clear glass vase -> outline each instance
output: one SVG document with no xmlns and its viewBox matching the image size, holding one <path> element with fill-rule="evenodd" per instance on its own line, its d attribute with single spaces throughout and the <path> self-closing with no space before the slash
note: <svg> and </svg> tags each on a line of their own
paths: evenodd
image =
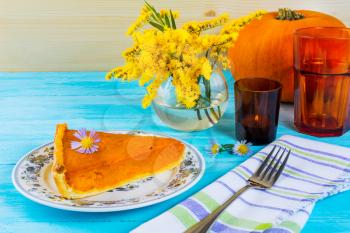
<svg viewBox="0 0 350 233">
<path fill-rule="evenodd" d="M 215 71 L 212 75 L 209 81 L 202 79 L 199 83 L 201 90 L 201 96 L 196 107 L 189 109 L 182 104 L 177 102 L 175 92 L 175 88 L 172 83 L 172 78 L 169 78 L 158 90 L 157 96 L 153 101 L 152 106 L 161 121 L 173 129 L 184 131 L 197 131 L 206 129 L 211 127 L 218 123 L 227 108 L 228 96 L 228 90 L 226 80 L 222 72 L 220 71 Z"/>
</svg>

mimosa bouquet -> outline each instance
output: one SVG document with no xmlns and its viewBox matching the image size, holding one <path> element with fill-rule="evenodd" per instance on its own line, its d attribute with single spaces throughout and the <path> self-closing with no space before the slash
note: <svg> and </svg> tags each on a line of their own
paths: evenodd
<svg viewBox="0 0 350 233">
<path fill-rule="evenodd" d="M 142 101 L 142 106 L 146 109 L 157 95 L 157 91 L 161 84 L 171 78 L 175 89 L 177 102 L 190 109 L 196 107 L 205 100 L 210 102 L 210 80 L 213 69 L 216 68 L 224 69 L 228 67 L 227 52 L 237 38 L 240 30 L 251 21 L 261 17 L 264 11 L 257 11 L 247 16 L 236 19 L 230 19 L 228 14 L 223 14 L 213 19 L 199 22 L 193 21 L 185 23 L 182 27 L 178 27 L 176 23 L 179 13 L 166 9 L 162 9 L 158 11 L 152 6 L 146 2 L 137 20 L 128 29 L 127 34 L 133 38 L 134 43 L 132 47 L 125 50 L 123 56 L 126 62 L 124 66 L 117 67 L 112 70 L 106 75 L 106 79 L 116 78 L 128 81 L 138 80 L 141 87 L 146 85 L 147 92 Z M 221 31 L 211 34 L 203 32 L 221 26 Z M 203 82 L 205 89 L 202 94 L 198 83 Z M 146 24 L 150 26 L 141 31 Z"/>
</svg>

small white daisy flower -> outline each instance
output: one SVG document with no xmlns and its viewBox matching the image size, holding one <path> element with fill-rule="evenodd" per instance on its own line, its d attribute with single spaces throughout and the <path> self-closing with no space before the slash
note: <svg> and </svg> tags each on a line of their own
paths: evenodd
<svg viewBox="0 0 350 233">
<path fill-rule="evenodd" d="M 211 140 L 210 138 L 209 144 L 206 150 L 209 154 L 215 157 L 215 156 L 221 152 L 222 146 L 218 143 L 216 139 L 212 138 Z"/>
<path fill-rule="evenodd" d="M 220 152 L 221 146 L 219 144 L 215 143 L 214 142 L 211 146 L 210 150 L 211 154 L 215 156 L 216 155 Z"/>
<path fill-rule="evenodd" d="M 252 151 L 250 147 L 252 146 L 252 143 L 245 141 L 247 140 L 237 141 L 232 149 L 233 154 L 235 154 L 241 156 L 248 156 L 252 154 Z"/>
</svg>

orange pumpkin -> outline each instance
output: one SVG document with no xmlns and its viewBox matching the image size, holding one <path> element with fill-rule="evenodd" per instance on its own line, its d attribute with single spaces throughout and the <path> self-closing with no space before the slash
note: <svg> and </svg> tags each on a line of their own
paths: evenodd
<svg viewBox="0 0 350 233">
<path fill-rule="evenodd" d="M 275 80 L 280 81 L 283 87 L 281 100 L 285 102 L 292 102 L 294 94 L 293 48 L 293 34 L 297 29 L 302 28 L 319 26 L 326 27 L 344 27 L 345 25 L 335 17 L 318 12 L 305 10 L 293 11 L 286 9 L 280 9 L 279 12 L 273 12 L 265 14 L 260 20 L 255 20 L 241 30 L 238 38 L 233 47 L 229 49 L 228 54 L 231 66 L 231 72 L 236 80 L 252 77 L 263 77 Z"/>
</svg>

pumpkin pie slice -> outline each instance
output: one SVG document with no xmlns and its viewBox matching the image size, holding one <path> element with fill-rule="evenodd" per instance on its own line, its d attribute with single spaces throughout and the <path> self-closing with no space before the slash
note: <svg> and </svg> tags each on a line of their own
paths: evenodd
<svg viewBox="0 0 350 233">
<path fill-rule="evenodd" d="M 75 130 L 68 129 L 66 124 L 58 124 L 54 141 L 54 161 L 52 169 L 53 176 L 58 189 L 62 196 L 66 198 L 73 199 L 81 198 L 99 194 L 106 191 L 119 187 L 136 180 L 141 179 L 172 169 L 180 164 L 184 157 L 185 148 L 184 144 L 174 139 L 155 136 L 146 136 L 87 131 L 83 132 Z"/>
</svg>

